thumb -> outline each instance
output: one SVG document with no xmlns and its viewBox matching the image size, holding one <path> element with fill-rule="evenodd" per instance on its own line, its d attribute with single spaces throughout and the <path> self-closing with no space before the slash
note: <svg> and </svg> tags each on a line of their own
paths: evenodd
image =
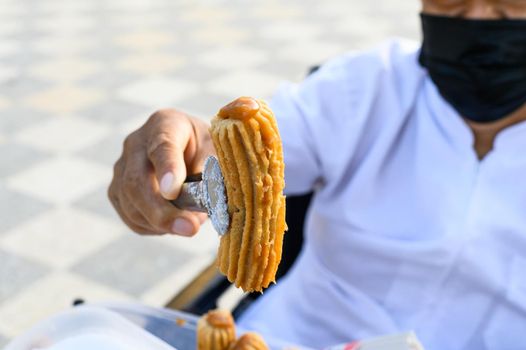
<svg viewBox="0 0 526 350">
<path fill-rule="evenodd" d="M 186 177 L 186 167 L 184 157 L 184 149 L 177 144 L 175 140 L 170 139 L 167 134 L 162 133 L 153 137 L 148 148 L 148 156 L 154 168 L 155 174 L 159 185 L 159 189 L 163 197 L 169 200 L 176 199 L 180 193 L 181 187 Z"/>
</svg>

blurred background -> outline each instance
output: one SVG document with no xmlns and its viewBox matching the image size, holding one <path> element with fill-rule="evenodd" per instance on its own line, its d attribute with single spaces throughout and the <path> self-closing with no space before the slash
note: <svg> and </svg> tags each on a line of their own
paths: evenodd
<svg viewBox="0 0 526 350">
<path fill-rule="evenodd" d="M 240 95 L 269 98 L 279 82 L 285 80 L 300 81 L 311 66 L 346 51 L 371 47 L 394 35 L 419 40 L 419 1 L 307 0 L 274 1 L 270 0 L 0 0 L 0 346 L 39 320 L 70 306 L 73 299 L 137 301 L 160 307 L 215 257 L 218 240 L 208 223 L 193 239 L 174 237 L 145 238 L 134 235 L 120 221 L 106 198 L 106 190 L 111 178 L 113 164 L 119 156 L 124 137 L 142 124 L 154 110 L 164 107 L 176 107 L 201 118 L 210 119 L 218 108 Z"/>
</svg>

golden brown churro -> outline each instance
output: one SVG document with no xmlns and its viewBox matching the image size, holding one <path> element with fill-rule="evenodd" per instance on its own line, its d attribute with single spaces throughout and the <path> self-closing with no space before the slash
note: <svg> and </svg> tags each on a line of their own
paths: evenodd
<svg viewBox="0 0 526 350">
<path fill-rule="evenodd" d="M 227 350 L 231 343 L 235 341 L 236 338 L 235 333 L 235 324 L 232 316 L 229 311 L 221 310 L 211 310 L 200 318 L 197 324 L 197 350 Z"/>
<path fill-rule="evenodd" d="M 222 235 L 218 255 L 218 266 L 220 271 L 227 276 L 228 280 L 245 291 L 261 291 L 275 281 L 275 276 L 282 253 L 283 236 L 286 229 L 285 216 L 285 198 L 283 194 L 284 182 L 284 167 L 281 140 L 273 113 L 264 101 L 246 97 L 241 97 L 222 108 L 212 121 L 211 134 L 225 182 L 228 201 L 228 211 L 232 222 L 226 234 Z"/>
<path fill-rule="evenodd" d="M 235 342 L 230 345 L 229 350 L 267 350 L 269 349 L 267 345 L 263 339 L 260 335 L 254 332 L 248 332 L 243 335 Z"/>
</svg>

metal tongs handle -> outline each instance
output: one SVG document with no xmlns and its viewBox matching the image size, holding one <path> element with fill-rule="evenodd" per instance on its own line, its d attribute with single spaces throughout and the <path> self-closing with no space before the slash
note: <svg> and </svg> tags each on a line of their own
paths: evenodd
<svg viewBox="0 0 526 350">
<path fill-rule="evenodd" d="M 208 213 L 208 210 L 203 200 L 204 197 L 203 190 L 202 172 L 197 174 L 188 176 L 182 186 L 179 196 L 175 200 L 169 201 L 174 205 L 180 209 Z"/>
<path fill-rule="evenodd" d="M 222 175 L 218 160 L 214 156 L 210 156 L 205 160 L 203 173 L 188 176 L 182 187 L 180 194 L 176 200 L 169 201 L 180 209 L 207 213 L 210 218 L 215 229 L 221 236 L 227 232 L 230 222 L 227 203 L 226 192 L 223 175 Z"/>
</svg>

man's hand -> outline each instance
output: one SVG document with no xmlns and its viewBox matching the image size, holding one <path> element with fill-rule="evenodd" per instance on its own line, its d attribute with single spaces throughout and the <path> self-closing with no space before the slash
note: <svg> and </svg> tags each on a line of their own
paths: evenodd
<svg viewBox="0 0 526 350">
<path fill-rule="evenodd" d="M 124 141 L 123 152 L 114 167 L 114 175 L 108 191 L 108 195 L 113 205 L 124 222 L 134 231 L 141 234 L 156 234 L 173 233 L 186 236 L 193 236 L 206 219 L 206 214 L 180 210 L 167 201 L 178 197 L 181 187 L 187 175 L 201 172 L 203 163 L 208 155 L 215 154 L 206 123 L 174 110 L 160 110 L 151 116 L 142 127 L 129 135 Z"/>
</svg>

